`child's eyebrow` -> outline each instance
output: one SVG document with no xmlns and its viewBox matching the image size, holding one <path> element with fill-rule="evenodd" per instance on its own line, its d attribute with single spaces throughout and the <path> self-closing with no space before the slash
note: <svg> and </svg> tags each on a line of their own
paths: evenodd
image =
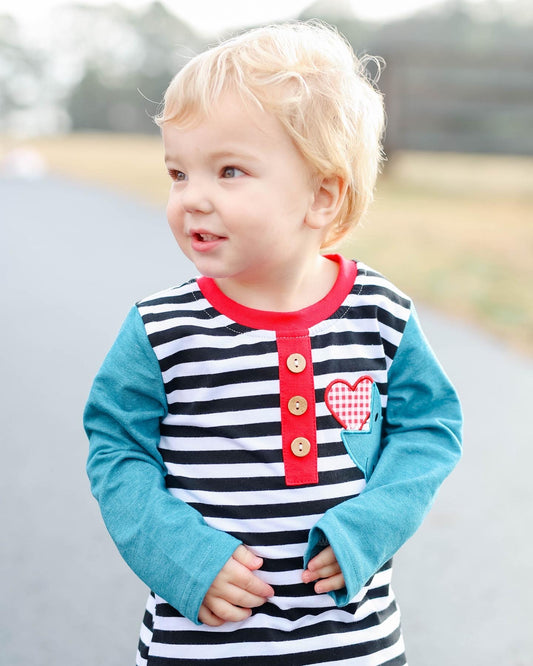
<svg viewBox="0 0 533 666">
<path fill-rule="evenodd" d="M 240 160 L 253 161 L 257 161 L 257 155 L 245 149 L 235 148 L 223 148 L 223 149 L 207 152 L 205 156 L 208 160 L 219 161 L 229 160 L 230 161 Z M 179 158 L 179 154 L 173 154 L 165 153 L 164 158 L 165 163 L 171 163 Z"/>
<path fill-rule="evenodd" d="M 227 159 L 232 160 L 239 159 L 252 160 L 257 159 L 254 154 L 245 150 L 237 149 L 223 149 L 210 152 L 208 155 L 210 159 L 217 160 L 225 160 Z"/>
<path fill-rule="evenodd" d="M 178 158 L 179 157 L 175 154 L 164 153 L 164 161 L 167 165 L 167 163 L 176 161 Z"/>
</svg>

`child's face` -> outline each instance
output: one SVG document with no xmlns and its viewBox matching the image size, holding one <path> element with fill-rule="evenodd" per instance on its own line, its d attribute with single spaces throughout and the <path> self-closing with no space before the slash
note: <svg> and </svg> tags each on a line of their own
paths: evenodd
<svg viewBox="0 0 533 666">
<path fill-rule="evenodd" d="M 170 191 L 167 212 L 170 227 L 181 249 L 203 275 L 215 278 L 221 287 L 243 286 L 260 288 L 277 280 L 289 279 L 296 268 L 318 254 L 322 235 L 307 223 L 307 215 L 314 200 L 313 180 L 308 165 L 276 117 L 259 109 L 245 106 L 239 98 L 229 94 L 224 96 L 213 115 L 191 128 L 181 129 L 171 124 L 164 125 L 163 134 L 167 168 L 173 181 Z"/>
</svg>

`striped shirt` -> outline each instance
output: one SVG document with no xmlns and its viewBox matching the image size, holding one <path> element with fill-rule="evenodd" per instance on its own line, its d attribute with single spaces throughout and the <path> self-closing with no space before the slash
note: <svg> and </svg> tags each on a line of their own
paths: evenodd
<svg viewBox="0 0 533 666">
<path fill-rule="evenodd" d="M 346 548 L 336 544 L 336 529 L 328 526 L 327 519 L 364 497 L 386 434 L 390 371 L 413 311 L 410 300 L 369 267 L 335 257 L 341 268 L 336 284 L 324 300 L 297 313 L 271 313 L 251 310 L 229 300 L 210 279 L 198 278 L 143 300 L 137 306 L 149 344 L 157 360 L 168 408 L 160 422 L 158 450 L 165 468 L 165 486 L 170 495 L 198 512 L 207 525 L 245 545 L 265 561 L 257 575 L 275 589 L 275 595 L 242 622 L 213 627 L 197 623 L 155 591 L 150 593 L 140 636 L 136 666 L 271 665 L 395 665 L 406 664 L 399 612 L 391 586 L 391 552 L 383 551 L 357 584 L 352 584 L 345 562 L 356 553 L 361 534 L 349 534 Z M 305 561 L 331 543 L 347 581 L 347 590 L 321 595 L 301 579 Z M 339 417 L 338 397 L 331 392 L 334 385 L 347 402 L 361 398 L 370 406 L 371 394 L 362 395 L 363 382 L 373 389 L 375 400 L 370 426 L 358 421 L 358 415 Z M 362 457 L 363 448 L 370 447 L 368 456 Z M 364 464 L 374 456 L 371 467 Z"/>
</svg>

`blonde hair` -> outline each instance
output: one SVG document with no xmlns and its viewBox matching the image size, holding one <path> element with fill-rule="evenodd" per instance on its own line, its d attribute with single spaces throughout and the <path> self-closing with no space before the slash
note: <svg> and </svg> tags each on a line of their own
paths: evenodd
<svg viewBox="0 0 533 666">
<path fill-rule="evenodd" d="M 216 111 L 216 103 L 223 94 L 230 91 L 238 93 L 245 103 L 250 102 L 277 117 L 315 173 L 323 177 L 340 176 L 348 186 L 343 204 L 324 241 L 323 248 L 333 245 L 342 239 L 362 218 L 371 202 L 382 155 L 381 140 L 384 127 L 383 97 L 374 87 L 365 71 L 369 58 L 358 59 L 347 41 L 332 27 L 317 21 L 306 22 L 292 22 L 257 28 L 223 42 L 192 58 L 176 75 L 167 89 L 162 110 L 155 120 L 159 126 L 168 123 L 189 126 Z"/>
</svg>

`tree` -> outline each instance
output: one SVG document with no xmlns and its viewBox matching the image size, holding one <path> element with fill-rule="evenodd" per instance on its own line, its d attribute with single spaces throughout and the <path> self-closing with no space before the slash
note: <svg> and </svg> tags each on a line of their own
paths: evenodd
<svg viewBox="0 0 533 666">
<path fill-rule="evenodd" d="M 200 48 L 201 42 L 190 27 L 173 15 L 159 2 L 154 2 L 140 14 L 112 4 L 98 8 L 77 7 L 74 11 L 83 13 L 83 22 L 76 20 L 77 32 L 83 24 L 84 62 L 84 73 L 71 91 L 68 102 L 68 108 L 74 130 L 98 129 L 102 130 L 132 132 L 146 132 L 157 131 L 151 118 L 155 113 L 170 80 L 183 64 L 185 54 Z"/>
<path fill-rule="evenodd" d="M 23 42 L 21 37 L 18 23 L 11 16 L 4 15 L 0 17 L 0 130 L 5 132 L 11 129 L 15 122 L 17 116 L 20 117 L 37 102 L 41 93 L 41 84 L 44 72 L 44 65 L 37 51 L 26 46 Z"/>
</svg>

